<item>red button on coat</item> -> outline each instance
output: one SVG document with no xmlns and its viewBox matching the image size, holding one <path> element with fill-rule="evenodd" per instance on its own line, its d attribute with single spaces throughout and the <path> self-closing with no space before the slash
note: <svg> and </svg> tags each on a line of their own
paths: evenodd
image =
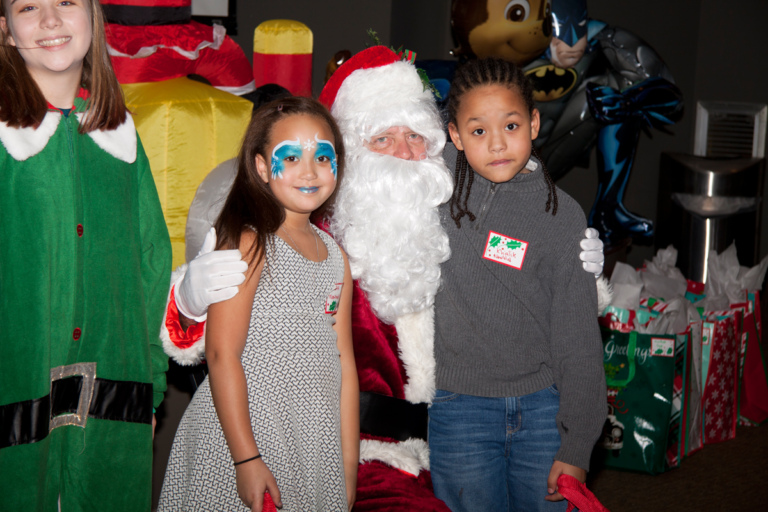
<svg viewBox="0 0 768 512">
<path fill-rule="evenodd" d="M 79 237 L 82 237 L 83 235 L 83 228 L 82 224 L 78 224 L 77 227 L 77 233 Z"/>
<path fill-rule="evenodd" d="M 73 332 L 73 339 L 78 341 L 81 336 L 81 329 L 79 328 L 75 328 Z"/>
</svg>

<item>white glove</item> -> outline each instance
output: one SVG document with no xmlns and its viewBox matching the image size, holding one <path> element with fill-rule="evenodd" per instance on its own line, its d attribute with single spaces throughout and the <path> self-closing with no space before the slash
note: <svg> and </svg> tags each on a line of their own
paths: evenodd
<svg viewBox="0 0 768 512">
<path fill-rule="evenodd" d="M 587 228 L 585 232 L 586 238 L 579 243 L 582 250 L 579 256 L 585 270 L 594 274 L 597 279 L 602 273 L 604 264 L 603 243 L 599 238 L 599 234 L 597 230 L 593 228 Z"/>
<path fill-rule="evenodd" d="M 197 256 L 189 264 L 186 273 L 176 290 L 175 299 L 179 312 L 186 317 L 199 322 L 206 320 L 208 305 L 233 298 L 238 292 L 237 286 L 245 281 L 245 273 L 248 267 L 239 250 L 213 250 L 216 244 L 216 235 L 215 228 L 211 228 L 205 238 L 201 249 Z"/>
</svg>

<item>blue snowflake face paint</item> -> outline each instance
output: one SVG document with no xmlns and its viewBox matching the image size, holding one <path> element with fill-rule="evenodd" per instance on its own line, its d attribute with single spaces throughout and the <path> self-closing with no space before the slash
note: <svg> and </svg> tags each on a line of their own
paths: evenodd
<svg viewBox="0 0 768 512">
<path fill-rule="evenodd" d="M 281 142 L 274 147 L 272 154 L 271 162 L 272 178 L 275 179 L 283 177 L 284 165 L 285 158 L 294 157 L 300 159 L 302 155 L 302 147 L 299 139 L 298 138 L 294 141 L 288 140 Z"/>
<path fill-rule="evenodd" d="M 318 145 L 315 155 L 316 160 L 322 157 L 326 157 L 329 159 L 331 166 L 331 170 L 336 180 L 337 176 L 337 160 L 334 146 L 330 141 L 318 139 L 316 134 L 314 139 L 317 141 Z"/>
<path fill-rule="evenodd" d="M 337 160 L 334 146 L 330 141 L 318 138 L 316 133 L 313 141 L 308 139 L 302 143 L 298 138 L 294 140 L 286 140 L 279 143 L 273 149 L 271 160 L 271 171 L 272 179 L 283 178 L 283 173 L 285 169 L 285 163 L 288 159 L 293 158 L 299 160 L 305 157 L 311 158 L 316 162 L 326 162 L 330 163 L 331 171 L 336 181 L 337 175 Z"/>
</svg>

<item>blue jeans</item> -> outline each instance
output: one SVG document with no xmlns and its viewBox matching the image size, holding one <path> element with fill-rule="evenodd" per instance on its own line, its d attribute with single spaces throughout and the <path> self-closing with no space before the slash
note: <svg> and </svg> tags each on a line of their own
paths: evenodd
<svg viewBox="0 0 768 512">
<path fill-rule="evenodd" d="M 498 512 L 565 511 L 568 502 L 547 502 L 544 498 L 547 494 L 547 479 L 560 444 L 560 437 L 555 420 L 559 407 L 559 393 L 553 385 L 538 392 L 518 397 L 479 397 L 438 390 L 429 411 L 430 468 L 436 496 L 444 501 L 453 512 L 469 511 Z"/>
</svg>

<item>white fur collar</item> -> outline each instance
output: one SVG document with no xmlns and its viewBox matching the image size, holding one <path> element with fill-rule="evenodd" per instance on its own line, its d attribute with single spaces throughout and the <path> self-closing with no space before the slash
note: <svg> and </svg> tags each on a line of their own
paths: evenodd
<svg viewBox="0 0 768 512">
<path fill-rule="evenodd" d="M 13 128 L 4 123 L 0 123 L 0 140 L 8 153 L 17 161 L 23 161 L 41 152 L 55 132 L 62 114 L 59 112 L 48 111 L 38 129 L 30 127 L 24 128 Z"/>
<path fill-rule="evenodd" d="M 126 119 L 124 123 L 113 130 L 106 131 L 96 130 L 87 133 L 99 147 L 114 157 L 127 163 L 132 163 L 136 160 L 137 148 L 137 140 L 135 126 L 131 114 L 126 112 Z M 76 113 L 78 121 L 81 123 L 84 113 Z"/>
<path fill-rule="evenodd" d="M 56 131 L 62 114 L 56 111 L 48 111 L 42 122 L 38 128 L 13 128 L 4 123 L 0 123 L 0 141 L 10 155 L 17 161 L 24 161 L 42 151 Z M 127 163 L 132 163 L 136 160 L 137 142 L 135 127 L 131 115 L 127 114 L 126 121 L 116 129 L 108 131 L 95 130 L 88 134 L 100 148 L 116 158 Z M 76 113 L 78 122 L 82 121 L 83 113 Z"/>
<path fill-rule="evenodd" d="M 408 379 L 404 389 L 405 399 L 413 403 L 431 403 L 435 390 L 435 361 L 433 352 L 434 340 L 434 306 L 430 306 L 421 311 L 399 317 L 395 321 L 395 326 L 397 331 L 400 354 Z"/>
</svg>

